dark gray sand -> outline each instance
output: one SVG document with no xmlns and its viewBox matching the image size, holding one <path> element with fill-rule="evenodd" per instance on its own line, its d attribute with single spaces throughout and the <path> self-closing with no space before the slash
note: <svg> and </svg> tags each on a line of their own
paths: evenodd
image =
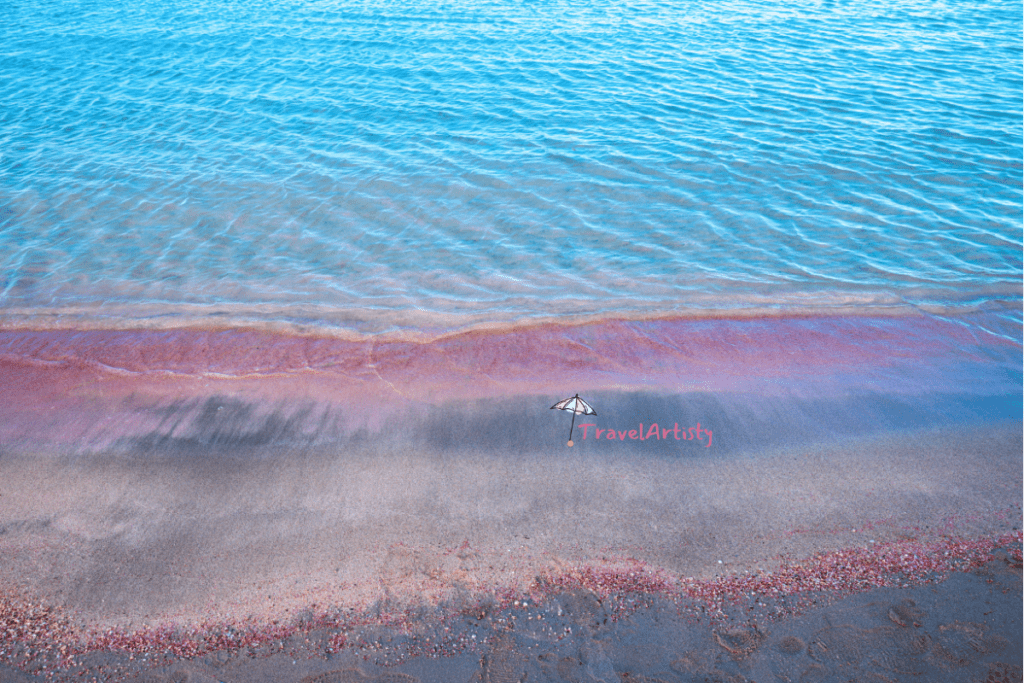
<svg viewBox="0 0 1024 683">
<path fill-rule="evenodd" d="M 876 589 L 843 597 L 823 593 L 808 596 L 808 606 L 799 615 L 781 615 L 755 600 L 729 608 L 725 617 L 711 621 L 690 603 L 655 595 L 631 594 L 612 601 L 581 590 L 560 593 L 540 602 L 500 608 L 493 605 L 443 619 L 432 617 L 407 627 L 366 626 L 347 633 L 351 646 L 328 655 L 331 631 L 314 631 L 252 649 L 214 651 L 198 658 L 165 660 L 155 665 L 116 651 L 82 656 L 80 665 L 53 680 L 122 680 L 152 683 L 475 683 L 496 682 L 651 683 L 779 681 L 906 681 L 998 683 L 1021 680 L 1021 564 L 1005 555 L 970 573 L 956 573 L 941 583 L 916 587 Z M 45 679 L 0 666 L 0 683 Z M 434 645 L 442 644 L 443 656 L 422 653 Z"/>
</svg>

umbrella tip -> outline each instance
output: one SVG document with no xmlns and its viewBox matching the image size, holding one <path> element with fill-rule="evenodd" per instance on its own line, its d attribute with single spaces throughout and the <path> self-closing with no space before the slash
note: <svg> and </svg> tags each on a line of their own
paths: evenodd
<svg viewBox="0 0 1024 683">
<path fill-rule="evenodd" d="M 569 440 L 567 444 L 569 446 L 567 447 L 572 447 L 574 444 L 575 443 L 571 440 Z"/>
</svg>

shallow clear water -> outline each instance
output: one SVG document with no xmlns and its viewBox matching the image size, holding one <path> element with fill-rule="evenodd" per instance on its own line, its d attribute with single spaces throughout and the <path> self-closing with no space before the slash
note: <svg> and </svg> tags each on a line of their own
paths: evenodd
<svg viewBox="0 0 1024 683">
<path fill-rule="evenodd" d="M 1021 296 L 1022 21 L 1019 2 L 810 2 L 780 7 L 778 3 L 571 2 L 377 3 L 349 1 L 260 2 L 15 2 L 0 27 L 0 311 L 8 320 L 93 318 L 288 321 L 368 332 L 575 314 L 650 314 L 732 310 L 965 309 L 1000 302 L 1016 310 Z"/>
</svg>

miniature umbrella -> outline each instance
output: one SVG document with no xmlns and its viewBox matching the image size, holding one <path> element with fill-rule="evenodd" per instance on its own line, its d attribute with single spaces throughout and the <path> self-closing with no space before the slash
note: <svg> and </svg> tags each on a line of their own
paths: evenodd
<svg viewBox="0 0 1024 683">
<path fill-rule="evenodd" d="M 574 444 L 572 438 L 572 431 L 574 427 L 575 418 L 575 414 L 596 415 L 596 411 L 577 394 L 573 397 L 557 402 L 551 409 L 567 410 L 573 412 L 573 417 L 570 429 L 570 437 L 567 445 L 571 448 Z"/>
</svg>

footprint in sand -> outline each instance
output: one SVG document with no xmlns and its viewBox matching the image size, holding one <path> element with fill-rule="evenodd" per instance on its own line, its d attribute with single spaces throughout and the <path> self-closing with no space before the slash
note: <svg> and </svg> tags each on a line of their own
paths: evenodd
<svg viewBox="0 0 1024 683">
<path fill-rule="evenodd" d="M 847 625 L 841 625 L 823 629 L 815 633 L 808 648 L 808 652 L 811 658 L 830 669 L 834 667 L 858 667 L 866 652 L 870 650 L 873 638 L 870 631 Z"/>
<path fill-rule="evenodd" d="M 737 658 L 745 657 L 753 653 L 763 642 L 767 636 L 754 626 L 737 628 L 722 632 L 714 631 L 713 636 L 716 642 L 724 649 Z"/>
<path fill-rule="evenodd" d="M 896 626 L 892 627 L 879 627 L 870 631 L 878 644 L 871 657 L 873 663 L 890 672 L 908 675 L 923 675 L 924 666 L 918 657 L 924 654 L 930 649 L 932 642 L 930 635 L 920 629 L 922 621 L 928 614 L 917 607 L 916 603 L 909 598 L 889 606 L 886 616 Z"/>
<path fill-rule="evenodd" d="M 875 665 L 891 671 L 910 674 L 920 673 L 914 662 L 914 656 L 927 652 L 930 642 L 928 636 L 913 629 L 898 627 L 881 627 L 870 629 L 862 629 L 847 624 L 819 630 L 814 636 L 808 649 L 811 658 L 830 669 L 840 668 L 858 670 L 863 666 Z"/>
<path fill-rule="evenodd" d="M 915 602 L 909 599 L 905 599 L 899 603 L 891 606 L 888 611 L 888 619 L 900 627 L 913 626 L 919 626 L 921 621 L 925 618 L 926 614 L 923 610 L 918 609 Z"/>
<path fill-rule="evenodd" d="M 714 667 L 714 658 L 718 655 L 710 650 L 699 649 L 687 652 L 670 663 L 670 668 L 676 673 L 688 676 L 706 676 Z"/>
<path fill-rule="evenodd" d="M 788 636 L 781 639 L 777 645 L 777 649 L 784 654 L 791 655 L 795 655 L 805 651 L 807 645 L 803 640 L 795 636 Z"/>
<path fill-rule="evenodd" d="M 926 672 L 920 657 L 928 651 L 932 642 L 929 635 L 912 628 L 881 627 L 872 630 L 877 645 L 871 655 L 871 662 L 881 668 L 894 673 L 919 676 Z"/>
<path fill-rule="evenodd" d="M 696 650 L 688 652 L 670 663 L 671 670 L 686 677 L 687 680 L 713 681 L 723 683 L 752 683 L 740 674 L 728 673 L 719 669 L 715 664 L 716 660 L 720 655 L 714 651 L 706 650 Z"/>
<path fill-rule="evenodd" d="M 988 626 L 982 624 L 958 621 L 940 626 L 936 635 L 934 644 L 928 657 L 932 663 L 946 669 L 954 669 L 964 667 L 974 663 L 983 655 L 989 653 L 992 643 L 986 642 L 984 636 Z"/>
</svg>

